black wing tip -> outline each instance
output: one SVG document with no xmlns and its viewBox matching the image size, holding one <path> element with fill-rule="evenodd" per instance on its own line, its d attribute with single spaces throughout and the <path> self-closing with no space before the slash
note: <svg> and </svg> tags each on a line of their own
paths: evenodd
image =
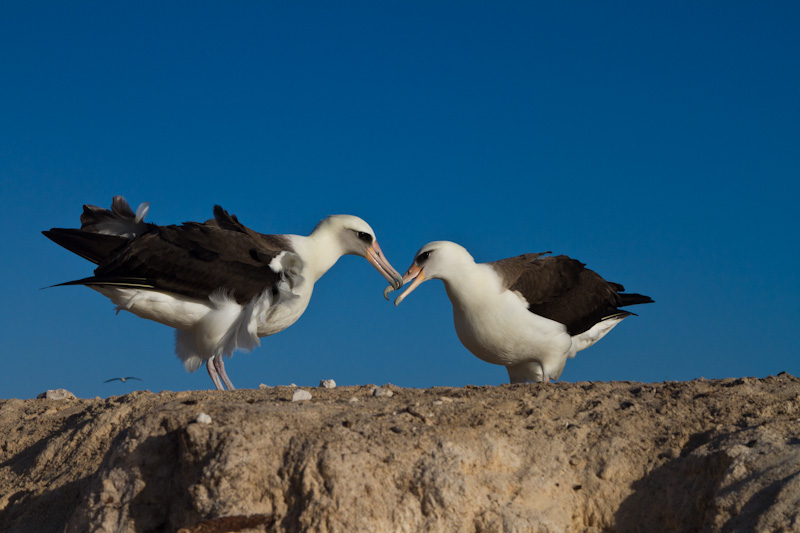
<svg viewBox="0 0 800 533">
<path fill-rule="evenodd" d="M 645 295 L 635 293 L 618 293 L 621 300 L 620 307 L 635 305 L 654 303 L 656 302 L 650 297 Z"/>
<path fill-rule="evenodd" d="M 215 204 L 213 208 L 213 214 L 216 219 L 232 220 L 238 224 L 239 222 L 236 216 L 231 214 L 219 204 Z"/>
<path fill-rule="evenodd" d="M 235 216 L 230 215 L 230 213 L 219 205 L 215 204 L 213 208 L 213 213 L 214 219 L 221 223 L 225 223 L 229 224 L 235 221 Z"/>
<path fill-rule="evenodd" d="M 43 289 L 62 286 L 72 286 L 76 285 L 91 286 L 114 286 L 126 288 L 155 289 L 156 287 L 153 283 L 144 278 L 122 278 L 100 277 L 94 276 L 61 283 L 41 288 Z"/>
<path fill-rule="evenodd" d="M 214 218 L 222 228 L 243 233 L 247 233 L 252 232 L 245 225 L 241 223 L 236 215 L 230 213 L 217 204 L 215 205 L 213 210 Z"/>
<path fill-rule="evenodd" d="M 55 241 L 58 236 L 75 233 L 80 231 L 80 230 L 68 228 L 51 228 L 48 230 L 42 230 L 41 233 L 48 238 Z"/>
</svg>

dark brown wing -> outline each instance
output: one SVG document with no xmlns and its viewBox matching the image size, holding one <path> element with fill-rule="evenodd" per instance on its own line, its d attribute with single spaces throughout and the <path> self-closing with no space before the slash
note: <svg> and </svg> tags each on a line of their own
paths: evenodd
<svg viewBox="0 0 800 533">
<path fill-rule="evenodd" d="M 42 232 L 47 237 L 54 242 L 80 256 L 96 264 L 98 264 L 115 251 L 125 246 L 130 241 L 126 238 L 115 235 L 107 235 L 88 232 L 77 229 L 71 229 L 53 228 Z"/>
<path fill-rule="evenodd" d="M 112 285 L 156 289 L 205 300 L 215 290 L 231 291 L 238 303 L 247 302 L 266 289 L 272 288 L 282 278 L 268 264 L 283 251 L 293 252 L 290 241 L 286 237 L 278 235 L 262 235 L 244 226 L 233 216 L 216 206 L 215 218 L 205 223 L 188 222 L 181 225 L 159 226 L 150 223 L 145 233 L 130 240 L 78 230 L 66 230 L 82 234 L 89 243 L 94 239 L 104 242 L 113 239 L 104 249 L 108 254 L 100 259 L 94 249 L 91 259 L 99 263 L 92 277 L 67 284 Z M 68 247 L 72 252 L 85 256 L 81 250 Z M 120 246 L 112 247 L 117 242 Z"/>
<path fill-rule="evenodd" d="M 491 266 L 497 271 L 504 283 L 504 288 L 508 289 L 517 282 L 527 269 L 532 262 L 540 257 L 551 253 L 550 251 L 539 253 L 529 253 L 488 263 Z"/>
<path fill-rule="evenodd" d="M 617 309 L 626 305 L 652 302 L 651 298 L 640 295 L 625 295 L 623 286 L 606 280 L 580 262 L 563 255 L 552 257 L 537 257 L 543 254 L 526 254 L 526 255 L 490 263 L 499 272 L 515 272 L 519 274 L 508 282 L 508 288 L 521 294 L 528 303 L 528 309 L 535 314 L 563 323 L 570 335 L 575 335 L 589 330 L 593 325 L 606 318 L 633 314 Z M 531 261 L 527 256 L 538 255 Z"/>
<path fill-rule="evenodd" d="M 280 275 L 269 268 L 269 263 L 284 250 L 275 249 L 274 245 L 247 234 L 198 223 L 186 223 L 180 226 L 165 226 L 134 239 L 123 249 L 100 264 L 95 271 L 95 277 L 106 280 L 116 278 L 139 278 L 153 284 L 154 288 L 205 300 L 214 291 L 220 289 L 232 291 L 236 300 L 241 303 L 248 301 L 280 280 Z M 285 248 L 291 251 L 287 242 Z"/>
</svg>

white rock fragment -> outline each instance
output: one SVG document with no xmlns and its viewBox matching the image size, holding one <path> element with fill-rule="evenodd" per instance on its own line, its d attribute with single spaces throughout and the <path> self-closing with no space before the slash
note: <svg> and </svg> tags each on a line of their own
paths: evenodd
<svg viewBox="0 0 800 533">
<path fill-rule="evenodd" d="M 206 424 L 211 424 L 212 420 L 212 418 L 207 414 L 203 412 L 202 412 L 197 415 L 197 416 L 195 420 L 197 423 Z"/>
<path fill-rule="evenodd" d="M 328 388 L 331 389 L 336 387 L 336 382 L 332 379 L 324 379 L 326 380 L 321 380 L 319 386 L 324 388 Z"/>
<path fill-rule="evenodd" d="M 391 390 L 380 387 L 376 387 L 373 391 L 373 396 L 376 397 L 392 397 L 394 394 Z"/>
<path fill-rule="evenodd" d="M 304 401 L 310 400 L 312 397 L 311 393 L 306 390 L 302 389 L 298 389 L 293 392 L 292 399 L 293 402 Z"/>
<path fill-rule="evenodd" d="M 65 389 L 55 389 L 49 390 L 38 395 L 36 399 L 50 399 L 55 400 L 74 399 L 77 397 L 72 393 Z"/>
<path fill-rule="evenodd" d="M 352 397 L 347 401 L 350 403 L 355 403 L 359 402 L 359 399 L 356 397 Z"/>
<path fill-rule="evenodd" d="M 270 389 L 274 387 L 267 385 L 263 383 L 261 383 L 260 385 L 259 383 L 258 389 Z"/>
</svg>

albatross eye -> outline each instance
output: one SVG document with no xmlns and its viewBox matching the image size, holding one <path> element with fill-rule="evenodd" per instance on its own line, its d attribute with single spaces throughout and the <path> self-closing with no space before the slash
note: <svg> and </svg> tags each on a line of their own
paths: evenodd
<svg viewBox="0 0 800 533">
<path fill-rule="evenodd" d="M 373 241 L 373 237 L 369 233 L 361 231 L 357 232 L 357 237 L 367 245 L 371 245 Z"/>
<path fill-rule="evenodd" d="M 421 264 L 425 262 L 429 257 L 431 253 L 431 251 L 426 251 L 419 254 L 416 259 L 416 263 Z"/>
</svg>

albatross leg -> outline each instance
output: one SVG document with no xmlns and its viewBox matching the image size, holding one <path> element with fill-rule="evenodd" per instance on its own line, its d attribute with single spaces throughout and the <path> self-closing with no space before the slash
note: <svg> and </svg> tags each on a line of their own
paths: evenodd
<svg viewBox="0 0 800 533">
<path fill-rule="evenodd" d="M 543 377 L 542 378 L 542 382 L 544 383 L 548 383 L 550 382 L 550 378 L 548 374 L 545 370 L 542 364 L 540 362 L 541 373 Z"/>
<path fill-rule="evenodd" d="M 228 390 L 236 390 L 226 373 L 225 369 L 222 355 L 218 355 L 213 358 L 215 368 L 225 385 Z"/>
<path fill-rule="evenodd" d="M 225 390 L 220 380 L 220 377 L 214 363 L 215 359 L 217 359 L 217 356 L 214 356 L 208 359 L 206 364 L 209 375 L 214 383 L 217 390 Z"/>
<path fill-rule="evenodd" d="M 549 382 L 549 377 L 542 365 L 539 361 L 533 360 L 511 365 L 505 367 L 509 375 L 510 383 L 524 383 Z"/>
</svg>

